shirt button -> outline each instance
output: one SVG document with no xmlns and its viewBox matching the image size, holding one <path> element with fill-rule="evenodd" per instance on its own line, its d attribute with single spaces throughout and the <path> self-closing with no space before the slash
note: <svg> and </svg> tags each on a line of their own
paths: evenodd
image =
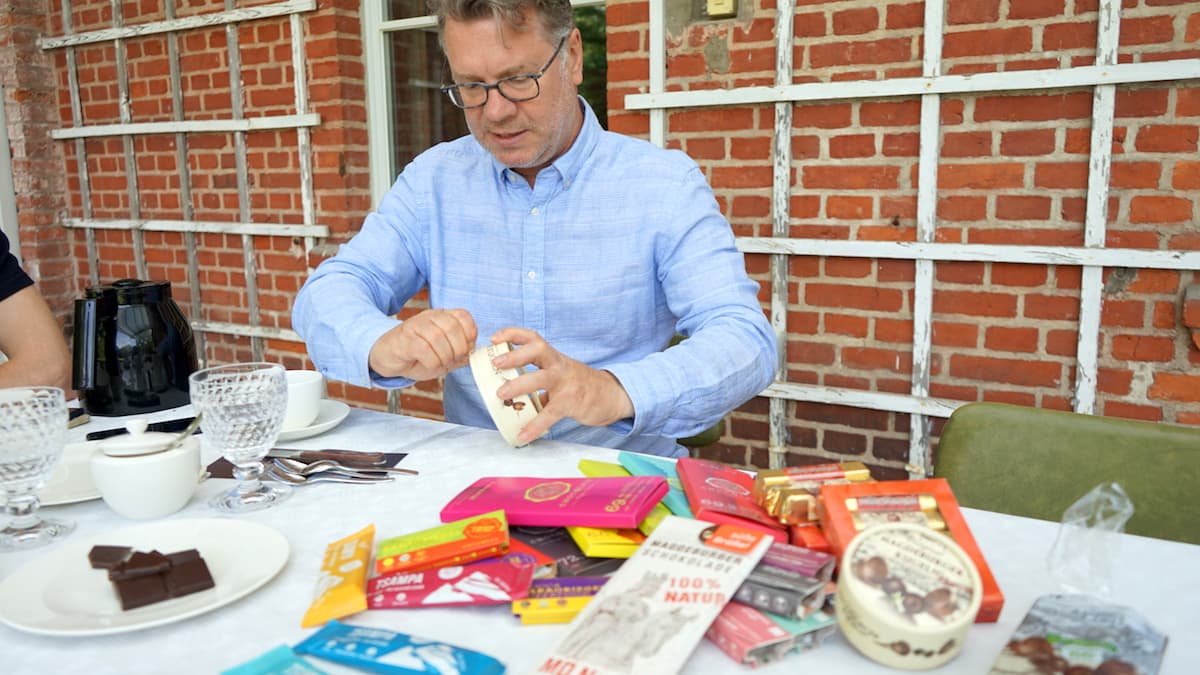
<svg viewBox="0 0 1200 675">
<path fill-rule="evenodd" d="M 537 216 L 540 212 L 538 208 L 536 207 L 535 207 L 531 209 L 531 215 Z"/>
<path fill-rule="evenodd" d="M 527 272 L 527 277 L 531 280 L 535 280 L 536 278 L 536 272 L 531 270 Z"/>
</svg>

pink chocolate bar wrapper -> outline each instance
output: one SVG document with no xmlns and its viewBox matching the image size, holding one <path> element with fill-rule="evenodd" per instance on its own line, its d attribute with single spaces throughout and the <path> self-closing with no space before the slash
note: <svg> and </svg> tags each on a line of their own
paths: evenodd
<svg viewBox="0 0 1200 675">
<path fill-rule="evenodd" d="M 603 528 L 635 528 L 669 489 L 663 476 L 627 476 L 623 477 L 579 477 L 557 478 L 521 477 L 489 477 L 481 478 L 458 494 L 441 510 L 440 517 L 444 523 L 499 509 L 504 509 L 509 525 L 546 526 L 574 525 Z"/>
<path fill-rule="evenodd" d="M 502 560 L 481 562 L 466 565 L 437 568 L 420 572 L 404 572 L 368 579 L 366 592 L 368 609 L 378 609 L 463 605 L 481 605 L 504 604 L 524 598 L 528 592 L 535 565 Z"/>
</svg>

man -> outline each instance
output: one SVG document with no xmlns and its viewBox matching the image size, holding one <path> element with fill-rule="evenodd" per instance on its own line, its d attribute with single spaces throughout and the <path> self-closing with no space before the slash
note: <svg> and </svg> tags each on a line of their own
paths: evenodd
<svg viewBox="0 0 1200 675">
<path fill-rule="evenodd" d="M 71 360 L 62 331 L 46 303 L 33 285 L 33 281 L 21 268 L 15 256 L 10 253 L 10 243 L 6 236 L 0 231 L 0 356 L 0 388 L 40 385 L 61 387 L 71 399 Z"/>
<path fill-rule="evenodd" d="M 775 342 L 728 226 L 698 166 L 683 154 L 603 130 L 576 90 L 582 79 L 582 42 L 568 0 L 431 0 L 452 81 L 444 90 L 463 111 L 472 135 L 431 148 L 408 165 L 360 232 L 314 272 L 297 297 L 293 319 L 316 365 L 329 376 L 356 384 L 395 387 L 445 376 L 444 409 L 449 422 L 493 427 L 480 395 L 510 398 L 539 391 L 544 408 L 520 433 L 522 443 L 542 436 L 668 456 L 686 454 L 674 439 L 701 431 L 771 383 L 775 364 Z M 512 342 L 517 349 L 492 361 L 499 368 L 532 367 L 494 392 L 478 392 L 466 363 L 477 342 Z M 430 308 L 400 322 L 392 316 L 421 289 L 428 289 Z M 689 337 L 681 345 L 662 351 L 676 332 Z"/>
</svg>

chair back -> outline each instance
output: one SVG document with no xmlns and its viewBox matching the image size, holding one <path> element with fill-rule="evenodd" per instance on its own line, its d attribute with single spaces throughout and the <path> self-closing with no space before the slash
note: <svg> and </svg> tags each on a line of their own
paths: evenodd
<svg viewBox="0 0 1200 675">
<path fill-rule="evenodd" d="M 1060 522 L 1065 509 L 1097 485 L 1107 482 L 1120 483 L 1136 510 L 1124 529 L 1128 533 L 1200 544 L 1200 428 L 1106 417 L 996 403 L 971 403 L 955 409 L 944 428 L 934 455 L 934 475 L 946 478 L 962 506 Z"/>
</svg>

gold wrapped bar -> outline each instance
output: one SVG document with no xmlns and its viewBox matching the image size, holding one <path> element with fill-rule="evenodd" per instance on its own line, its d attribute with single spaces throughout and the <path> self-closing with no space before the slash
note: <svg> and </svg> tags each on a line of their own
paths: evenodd
<svg viewBox="0 0 1200 675">
<path fill-rule="evenodd" d="M 930 494 L 895 494 L 893 495 L 875 495 L 846 498 L 846 506 L 851 515 L 855 528 L 861 530 L 872 525 L 884 523 L 904 522 L 922 525 L 934 530 L 945 531 L 948 527 L 938 508 L 936 498 Z"/>
<path fill-rule="evenodd" d="M 770 489 L 796 487 L 803 483 L 826 482 L 839 479 L 845 482 L 871 481 L 871 474 L 864 463 L 856 461 L 820 464 L 805 466 L 787 467 L 779 469 L 766 469 L 758 471 L 755 479 L 754 496 L 761 503 Z"/>
</svg>

